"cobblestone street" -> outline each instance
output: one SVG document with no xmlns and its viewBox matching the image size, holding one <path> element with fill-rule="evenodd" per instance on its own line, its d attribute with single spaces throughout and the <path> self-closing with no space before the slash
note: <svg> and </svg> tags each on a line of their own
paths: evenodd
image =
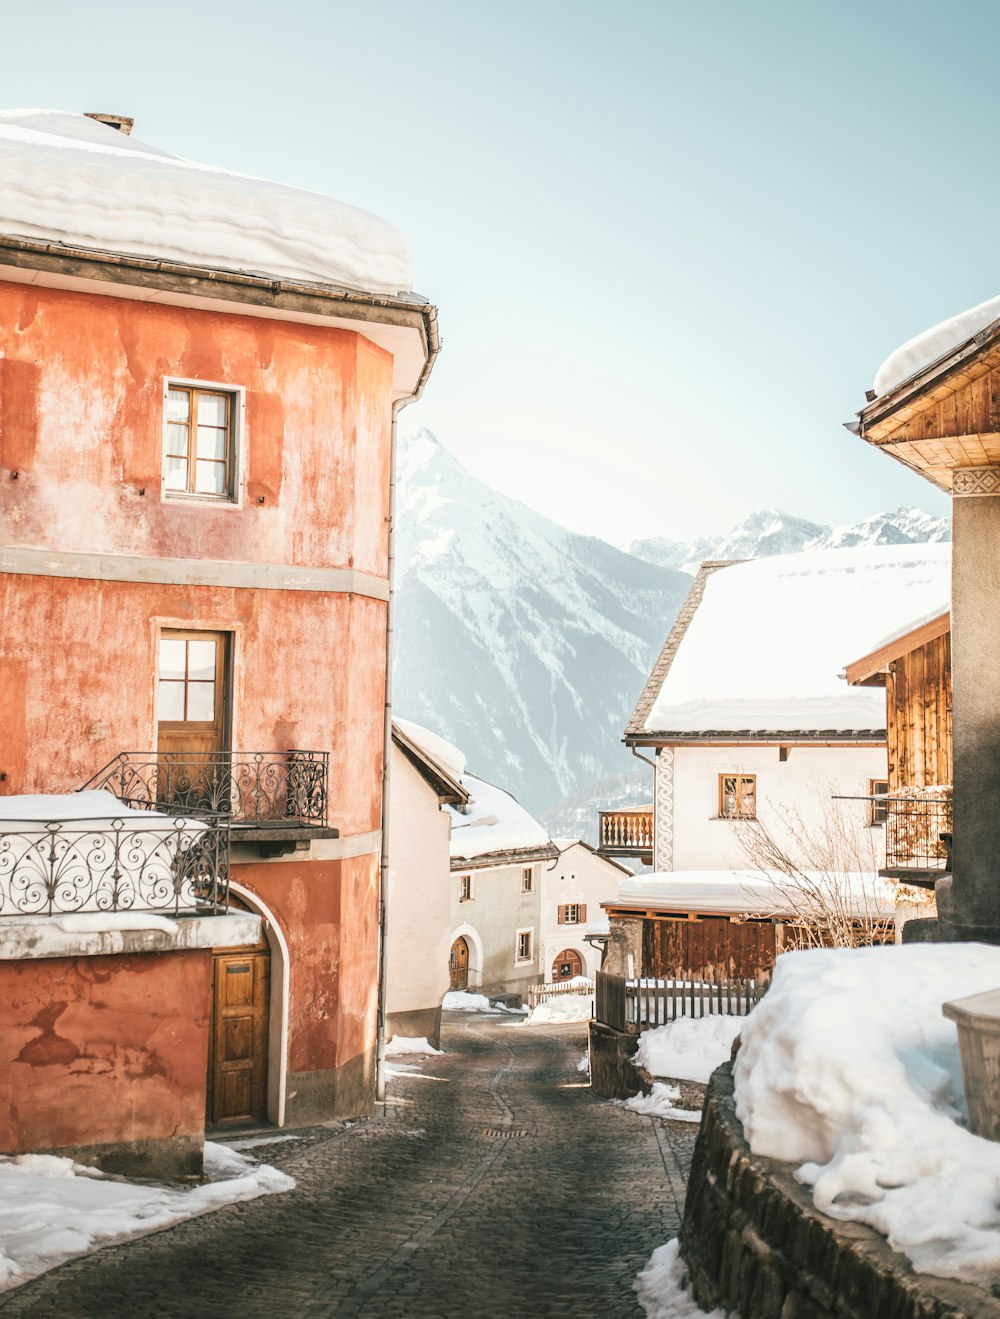
<svg viewBox="0 0 1000 1319">
<path fill-rule="evenodd" d="M 594 1097 L 575 1067 L 587 1043 L 585 1026 L 523 1027 L 514 1020 L 452 1013 L 444 1031 L 445 1056 L 420 1060 L 420 1072 L 393 1075 L 386 1112 L 349 1126 L 309 1129 L 301 1139 L 262 1147 L 255 1154 L 296 1177 L 295 1191 L 240 1204 L 69 1263 L 0 1298 L 0 1316 L 42 1319 L 141 1319 L 210 1316 L 226 1319 L 319 1319 L 324 1316 L 532 1319 L 571 1315 L 607 1318 L 640 1315 L 630 1283 L 655 1247 L 676 1234 L 696 1127 L 640 1117 Z"/>
</svg>

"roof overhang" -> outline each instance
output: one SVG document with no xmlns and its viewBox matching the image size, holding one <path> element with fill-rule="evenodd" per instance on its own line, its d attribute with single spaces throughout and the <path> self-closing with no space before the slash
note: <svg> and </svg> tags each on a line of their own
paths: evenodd
<svg viewBox="0 0 1000 1319">
<path fill-rule="evenodd" d="M 558 859 L 559 851 L 554 844 L 550 845 L 497 851 L 470 857 L 451 856 L 450 868 L 453 871 L 463 871 Z"/>
<path fill-rule="evenodd" d="M 466 788 L 411 740 L 394 722 L 392 726 L 392 742 L 437 795 L 441 804 L 464 806 L 470 801 L 470 795 Z"/>
<path fill-rule="evenodd" d="M 10 235 L 0 235 L 0 280 L 159 304 L 350 330 L 361 335 L 390 353 L 393 359 L 393 398 L 400 401 L 420 393 L 440 346 L 436 308 L 417 295 L 383 296 L 323 284 L 271 279 L 242 271 L 214 269 L 177 262 L 44 242 Z"/>
<path fill-rule="evenodd" d="M 849 685 L 875 685 L 875 679 L 884 674 L 890 663 L 949 633 L 951 626 L 950 611 L 946 611 L 936 617 L 904 633 L 879 647 L 874 651 L 846 666 L 845 675 Z"/>
<path fill-rule="evenodd" d="M 795 746 L 873 746 L 884 745 L 886 738 L 886 728 L 857 730 L 743 730 L 667 731 L 628 736 L 622 740 L 628 745 L 649 747 L 718 746 L 782 745 Z"/>
</svg>

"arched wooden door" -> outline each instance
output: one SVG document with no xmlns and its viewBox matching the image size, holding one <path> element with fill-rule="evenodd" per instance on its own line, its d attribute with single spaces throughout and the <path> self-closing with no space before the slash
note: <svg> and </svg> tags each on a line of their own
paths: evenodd
<svg viewBox="0 0 1000 1319">
<path fill-rule="evenodd" d="M 552 970 L 552 981 L 568 980 L 583 974 L 583 961 L 580 953 L 572 949 L 567 949 L 559 953 L 554 960 Z"/>
<path fill-rule="evenodd" d="M 451 990 L 466 990 L 468 986 L 469 958 L 469 945 L 464 937 L 458 937 L 452 945 L 450 956 L 450 962 Z"/>
</svg>

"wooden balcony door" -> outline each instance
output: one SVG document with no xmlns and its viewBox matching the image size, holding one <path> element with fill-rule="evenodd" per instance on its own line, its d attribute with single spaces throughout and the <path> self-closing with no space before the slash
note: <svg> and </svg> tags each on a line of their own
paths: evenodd
<svg viewBox="0 0 1000 1319">
<path fill-rule="evenodd" d="M 224 753 L 228 751 L 230 644 L 230 635 L 222 632 L 163 630 L 159 637 L 157 668 L 157 753 L 171 753 L 172 761 L 159 766 L 159 794 L 161 801 L 224 810 L 228 804 L 219 798 L 225 794 Z"/>
<path fill-rule="evenodd" d="M 270 954 L 265 940 L 257 948 L 217 952 L 214 958 L 213 1001 L 206 1119 L 209 1125 L 262 1121 L 267 1115 L 268 1014 L 270 991 Z"/>
</svg>

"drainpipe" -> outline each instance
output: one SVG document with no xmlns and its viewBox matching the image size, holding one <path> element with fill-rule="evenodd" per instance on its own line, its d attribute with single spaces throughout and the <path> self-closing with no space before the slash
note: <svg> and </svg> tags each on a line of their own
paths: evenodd
<svg viewBox="0 0 1000 1319">
<path fill-rule="evenodd" d="M 377 999 L 376 1075 L 376 1102 L 384 1102 L 386 1097 L 385 1066 L 386 1042 L 387 949 L 389 878 L 389 827 L 390 769 L 392 742 L 392 677 L 394 602 L 397 427 L 398 414 L 406 406 L 420 398 L 440 348 L 436 308 L 428 307 L 424 313 L 427 336 L 427 358 L 415 391 L 410 395 L 395 401 L 392 407 L 389 489 L 387 573 L 389 588 L 386 618 L 382 789 L 381 798 L 381 843 L 379 877 L 379 937 Z"/>
</svg>

